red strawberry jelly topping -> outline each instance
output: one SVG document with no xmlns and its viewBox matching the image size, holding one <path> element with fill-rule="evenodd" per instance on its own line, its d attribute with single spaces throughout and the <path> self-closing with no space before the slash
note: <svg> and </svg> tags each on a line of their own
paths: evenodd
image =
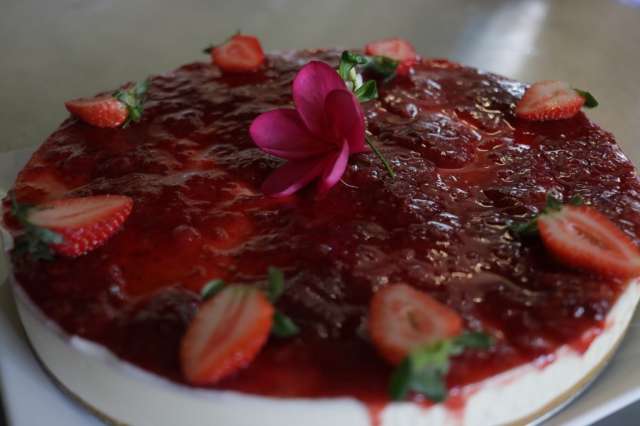
<svg viewBox="0 0 640 426">
<path fill-rule="evenodd" d="M 262 112 L 291 105 L 291 80 L 302 65 L 313 58 L 337 64 L 339 51 L 270 55 L 264 67 L 252 74 L 224 74 L 209 63 L 194 63 L 152 78 L 142 120 L 122 129 L 99 129 L 70 117 L 41 147 L 17 179 L 17 199 L 35 204 L 54 197 L 120 193 L 133 198 L 136 207 L 118 234 L 97 250 L 79 258 L 37 263 L 14 254 L 15 276 L 38 306 L 66 330 L 104 344 L 120 356 L 165 377 L 182 382 L 178 358 L 179 342 L 196 308 L 197 293 L 207 281 L 219 277 L 230 283 L 263 284 L 269 265 L 284 269 L 288 288 L 276 305 L 299 325 L 302 333 L 289 339 L 271 338 L 255 360 L 245 369 L 213 386 L 265 395 L 310 397 L 352 395 L 372 403 L 386 400 L 390 366 L 381 359 L 367 336 L 366 316 L 373 291 L 400 281 L 422 290 L 460 314 L 466 328 L 495 331 L 497 344 L 489 351 L 471 351 L 454 359 L 448 378 L 450 388 L 473 382 L 548 354 L 602 323 L 626 283 L 562 266 L 553 259 L 539 240 L 516 240 L 506 229 L 511 221 L 524 221 L 544 207 L 546 192 L 554 191 L 566 199 L 579 194 L 637 242 L 636 232 L 640 223 L 640 187 L 632 166 L 609 134 L 590 122 L 582 112 L 570 119 L 541 123 L 516 120 L 513 111 L 525 88 L 519 83 L 441 60 L 417 62 L 414 74 L 380 85 L 380 99 L 363 104 L 369 128 L 385 157 L 392 162 L 398 177 L 391 179 L 373 153 L 353 155 L 342 181 L 320 199 L 311 189 L 285 199 L 266 198 L 258 191 L 262 182 L 281 162 L 259 151 L 247 132 L 253 119 Z"/>
</svg>

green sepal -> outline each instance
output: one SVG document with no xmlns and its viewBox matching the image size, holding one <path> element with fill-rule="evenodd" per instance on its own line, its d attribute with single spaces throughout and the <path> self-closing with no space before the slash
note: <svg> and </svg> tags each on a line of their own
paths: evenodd
<svg viewBox="0 0 640 426">
<path fill-rule="evenodd" d="M 290 337 L 298 334 L 300 330 L 298 326 L 294 323 L 292 319 L 281 312 L 277 310 L 274 315 L 272 328 L 271 332 L 274 336 L 282 338 Z"/>
<path fill-rule="evenodd" d="M 126 106 L 128 114 L 127 118 L 122 127 L 127 127 L 132 122 L 138 122 L 141 120 L 144 109 L 144 100 L 150 84 L 150 79 L 145 80 L 137 83 L 132 86 L 116 91 L 113 95 L 114 98 L 121 102 Z"/>
<path fill-rule="evenodd" d="M 579 95 L 585 99 L 584 107 L 589 108 L 594 108 L 596 107 L 600 104 L 597 100 L 590 92 L 575 88 L 574 89 Z"/>
<path fill-rule="evenodd" d="M 466 349 L 489 349 L 493 344 L 493 338 L 486 333 L 482 332 L 465 332 L 452 340 L 453 345 L 452 349 L 455 355 L 462 353 Z"/>
<path fill-rule="evenodd" d="M 394 400 L 404 400 L 410 392 L 422 394 L 434 402 L 439 402 L 446 399 L 447 393 L 445 378 L 450 366 L 450 358 L 460 354 L 467 349 L 489 349 L 493 343 L 493 339 L 485 333 L 477 332 L 465 332 L 459 336 L 439 341 L 413 350 L 394 371 L 391 377 L 389 391 L 390 397 Z"/>
<path fill-rule="evenodd" d="M 368 80 L 357 89 L 353 93 L 360 102 L 366 102 L 370 100 L 377 99 L 378 95 L 376 80 Z"/>
<path fill-rule="evenodd" d="M 393 400 L 405 400 L 411 388 L 411 384 L 413 368 L 411 364 L 411 357 L 407 357 L 396 367 L 391 376 L 389 391 L 390 398 Z"/>
<path fill-rule="evenodd" d="M 536 217 L 527 222 L 517 223 L 510 224 L 508 228 L 511 233 L 516 236 L 521 237 L 529 237 L 537 235 L 538 231 L 537 224 L 537 217 Z"/>
<path fill-rule="evenodd" d="M 272 267 L 268 267 L 268 280 L 267 295 L 270 301 L 274 304 L 280 297 L 284 291 L 284 273 L 278 268 Z"/>
<path fill-rule="evenodd" d="M 538 218 L 543 215 L 558 212 L 562 209 L 563 204 L 560 200 L 556 198 L 549 192 L 546 197 L 546 205 L 542 212 L 526 222 L 516 223 L 512 223 L 508 228 L 511 233 L 517 237 L 530 237 L 538 235 Z M 584 200 L 578 195 L 575 195 L 568 201 L 567 205 L 579 206 L 584 204 Z"/>
<path fill-rule="evenodd" d="M 362 55 L 353 52 L 347 51 L 343 51 L 340 60 L 337 72 L 344 81 L 346 82 L 351 80 L 353 76 L 352 70 L 353 70 L 359 65 L 365 65 L 368 61 L 366 57 Z"/>
<path fill-rule="evenodd" d="M 226 285 L 224 280 L 220 279 L 215 279 L 206 283 L 203 287 L 201 291 L 201 299 L 204 301 L 209 299 L 214 296 Z"/>
<path fill-rule="evenodd" d="M 581 196 L 577 195 L 575 195 L 569 200 L 568 204 L 571 205 L 576 206 L 580 206 L 585 204 L 584 201 Z"/>
<path fill-rule="evenodd" d="M 284 274 L 281 269 L 274 267 L 268 267 L 266 294 L 271 303 L 275 305 L 275 304 L 285 291 L 284 278 Z M 277 309 L 274 314 L 271 332 L 274 336 L 283 338 L 290 337 L 299 333 L 299 328 L 292 319 Z"/>
<path fill-rule="evenodd" d="M 14 250 L 17 255 L 29 254 L 32 259 L 37 260 L 49 260 L 53 259 L 54 255 L 50 245 L 55 244 L 61 244 L 64 240 L 62 235 L 48 229 L 34 225 L 28 219 L 28 215 L 31 210 L 37 208 L 27 204 L 22 204 L 18 203 L 13 192 L 11 198 L 12 205 L 11 212 L 21 225 L 24 232 L 20 235 L 16 237 Z"/>
<path fill-rule="evenodd" d="M 369 58 L 369 61 L 365 67 L 365 70 L 369 71 L 382 78 L 385 80 L 389 80 L 395 76 L 396 72 L 399 62 L 393 59 L 387 57 L 381 56 L 374 56 Z"/>
</svg>

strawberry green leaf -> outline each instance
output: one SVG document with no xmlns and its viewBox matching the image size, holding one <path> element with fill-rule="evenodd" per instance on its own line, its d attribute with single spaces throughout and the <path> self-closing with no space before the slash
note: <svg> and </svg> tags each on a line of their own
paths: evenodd
<svg viewBox="0 0 640 426">
<path fill-rule="evenodd" d="M 278 300 L 284 291 L 284 276 L 283 272 L 279 269 L 274 267 L 269 267 L 268 272 L 268 282 L 267 295 L 270 301 L 274 303 Z"/>
<path fill-rule="evenodd" d="M 600 104 L 597 100 L 590 92 L 579 89 L 574 88 L 574 89 L 579 95 L 585 99 L 584 107 L 589 108 L 594 108 L 596 107 Z"/>
<path fill-rule="evenodd" d="M 348 51 L 343 51 L 340 60 L 338 68 L 338 73 L 342 79 L 346 82 L 351 80 L 352 76 L 352 71 L 355 70 L 358 65 L 365 65 L 368 61 L 366 57 L 362 55 Z"/>
<path fill-rule="evenodd" d="M 508 226 L 508 230 L 516 237 L 530 237 L 538 235 L 538 225 L 537 220 L 542 215 L 560 211 L 563 207 L 563 203 L 549 192 L 546 197 L 546 205 L 542 212 L 526 222 L 517 223 L 513 223 Z M 571 198 L 570 198 L 567 204 L 575 206 L 579 206 L 584 204 L 584 200 L 578 195 L 575 195 Z"/>
<path fill-rule="evenodd" d="M 123 125 L 124 128 L 132 122 L 140 122 L 144 109 L 144 101 L 151 81 L 148 79 L 142 82 L 139 82 L 131 86 L 118 90 L 113 94 L 114 98 L 121 102 L 126 106 L 128 113 L 127 119 Z"/>
<path fill-rule="evenodd" d="M 519 223 L 515 223 L 511 224 L 508 228 L 510 232 L 514 235 L 518 237 L 528 237 L 537 235 L 538 231 L 537 224 L 537 216 L 531 220 L 527 222 Z"/>
<path fill-rule="evenodd" d="M 376 80 L 369 80 L 363 83 L 362 75 L 358 71 L 358 66 L 371 67 L 377 67 L 382 73 L 388 73 L 392 66 L 394 74 L 398 63 L 390 59 L 379 56 L 371 57 L 348 51 L 343 51 L 337 71 L 347 86 L 354 94 L 359 102 L 365 102 L 379 98 Z M 390 177 L 394 178 L 395 174 L 392 167 L 369 137 L 365 137 L 365 141 L 383 164 Z"/>
<path fill-rule="evenodd" d="M 561 200 L 558 200 L 560 199 L 554 197 L 552 193 L 548 193 L 546 197 L 546 208 L 542 211 L 545 212 L 550 212 L 557 211 L 561 210 L 563 205 Z"/>
<path fill-rule="evenodd" d="M 271 333 L 277 337 L 285 338 L 293 336 L 299 333 L 299 327 L 294 323 L 292 319 L 281 312 L 277 310 L 274 315 L 272 328 Z"/>
<path fill-rule="evenodd" d="M 369 57 L 369 61 L 366 66 L 365 69 L 384 79 L 384 80 L 388 80 L 394 77 L 398 66 L 399 62 L 390 58 L 382 56 L 372 56 L 374 57 Z"/>
<path fill-rule="evenodd" d="M 579 195 L 575 195 L 569 200 L 568 204 L 575 206 L 580 206 L 585 204 L 583 199 Z"/>
<path fill-rule="evenodd" d="M 493 340 L 491 336 L 485 333 L 481 332 L 466 332 L 452 339 L 453 346 L 453 350 L 455 354 L 460 354 L 466 349 L 486 349 L 490 348 L 493 343 Z"/>
<path fill-rule="evenodd" d="M 357 89 L 354 92 L 354 94 L 360 102 L 366 102 L 370 100 L 377 99 L 378 95 L 377 86 L 375 80 L 368 80 Z"/>
<path fill-rule="evenodd" d="M 34 225 L 28 219 L 29 212 L 36 207 L 26 204 L 18 203 L 13 193 L 11 197 L 12 207 L 11 212 L 23 228 L 23 233 L 16 237 L 15 246 L 15 253 L 19 255 L 24 254 L 28 254 L 33 260 L 51 260 L 53 257 L 53 252 L 50 246 L 53 244 L 59 244 L 63 242 L 63 238 L 60 234 L 45 228 Z"/>
<path fill-rule="evenodd" d="M 412 372 L 413 370 L 410 357 L 407 357 L 402 361 L 394 371 L 391 377 L 389 392 L 391 399 L 396 400 L 404 400 L 411 389 L 413 373 Z"/>
<path fill-rule="evenodd" d="M 224 280 L 220 279 L 215 279 L 210 281 L 204 285 L 201 291 L 201 297 L 203 301 L 209 299 L 219 292 L 222 288 L 226 285 Z"/>
<path fill-rule="evenodd" d="M 279 268 L 273 267 L 268 267 L 267 288 L 266 294 L 271 303 L 275 304 L 277 300 L 281 297 L 285 290 L 284 279 L 284 273 Z M 272 334 L 278 337 L 289 337 L 299 333 L 299 328 L 292 319 L 277 309 L 273 319 Z"/>
<path fill-rule="evenodd" d="M 418 348 L 411 352 L 395 370 L 391 378 L 389 392 L 392 399 L 397 400 L 404 400 L 410 392 L 422 394 L 434 402 L 439 402 L 446 399 L 447 393 L 445 378 L 450 366 L 450 358 L 460 354 L 468 349 L 476 349 L 485 350 L 490 348 L 494 340 L 487 334 L 479 332 L 466 332 L 461 335 L 450 339 L 443 340 Z"/>
</svg>

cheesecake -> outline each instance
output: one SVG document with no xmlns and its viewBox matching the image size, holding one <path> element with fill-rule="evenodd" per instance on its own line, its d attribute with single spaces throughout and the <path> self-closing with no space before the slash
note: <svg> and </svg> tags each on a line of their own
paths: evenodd
<svg viewBox="0 0 640 426">
<path fill-rule="evenodd" d="M 36 356 L 58 385 L 110 423 L 137 425 L 343 425 L 524 424 L 547 416 L 574 397 L 605 365 L 624 336 L 640 296 L 635 279 L 639 272 L 640 185 L 634 168 L 609 133 L 590 121 L 581 109 L 596 100 L 560 82 L 523 83 L 446 60 L 419 57 L 408 43 L 395 39 L 373 43 L 358 51 L 324 49 L 263 53 L 254 37 L 238 35 L 211 50 L 212 60 L 193 63 L 95 97 L 67 103 L 71 115 L 32 155 L 3 204 L 12 287 L 22 321 Z"/>
</svg>

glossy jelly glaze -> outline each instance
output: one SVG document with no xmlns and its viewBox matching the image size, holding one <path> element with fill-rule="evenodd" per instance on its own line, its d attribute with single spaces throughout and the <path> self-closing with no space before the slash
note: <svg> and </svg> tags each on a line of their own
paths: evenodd
<svg viewBox="0 0 640 426">
<path fill-rule="evenodd" d="M 578 194 L 612 219 L 635 240 L 640 222 L 640 188 L 633 168 L 609 134 L 590 122 L 582 113 L 571 119 L 541 124 L 517 120 L 512 112 L 525 87 L 519 83 L 442 60 L 424 60 L 416 65 L 412 74 L 380 85 L 380 99 L 364 104 L 369 129 L 398 176 L 392 180 L 373 153 L 353 155 L 342 181 L 325 196 L 319 198 L 311 187 L 289 198 L 267 198 L 260 193 L 260 184 L 280 163 L 255 147 L 248 134 L 249 123 L 260 113 L 291 104 L 291 80 L 302 65 L 313 58 L 337 64 L 338 51 L 309 51 L 269 55 L 265 67 L 256 73 L 225 75 L 208 63 L 188 64 L 171 73 L 153 77 L 142 121 L 123 129 L 99 129 L 70 118 L 45 142 L 18 177 L 16 191 L 19 201 L 36 203 L 53 198 L 107 193 L 129 195 L 136 204 L 122 231 L 96 251 L 80 258 L 38 262 L 13 254 L 16 278 L 40 308 L 69 332 L 100 342 L 123 358 L 160 375 L 182 383 L 178 359 L 179 341 L 198 305 L 200 288 L 210 279 L 264 286 L 267 267 L 278 266 L 286 272 L 286 291 L 277 306 L 301 325 L 301 335 L 286 339 L 271 338 L 256 360 L 244 370 L 213 387 L 283 397 L 354 396 L 374 405 L 386 400 L 390 367 L 378 357 L 367 335 L 367 305 L 374 291 L 392 283 L 404 282 L 426 291 L 461 314 L 468 329 L 488 331 L 497 338 L 490 351 L 469 351 L 454 359 L 447 383 L 453 389 L 519 365 L 539 359 L 542 366 L 558 347 L 566 343 L 583 350 L 600 329 L 625 283 L 562 267 L 544 249 L 538 239 L 515 240 L 505 229 L 512 221 L 522 221 L 542 209 L 548 191 L 565 198 Z"/>
</svg>

